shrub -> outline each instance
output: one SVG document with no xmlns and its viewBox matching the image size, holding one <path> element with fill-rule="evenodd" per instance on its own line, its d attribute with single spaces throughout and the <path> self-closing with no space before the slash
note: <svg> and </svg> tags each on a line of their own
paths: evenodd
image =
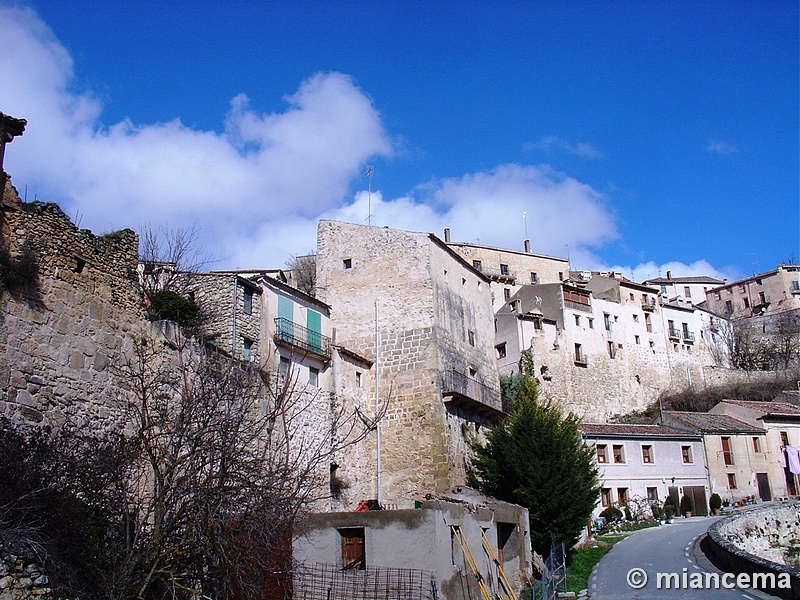
<svg viewBox="0 0 800 600">
<path fill-rule="evenodd" d="M 606 519 L 606 523 L 614 523 L 623 519 L 623 515 L 622 511 L 615 507 L 611 506 L 601 512 L 600 516 Z"/>
<path fill-rule="evenodd" d="M 658 505 L 653 505 L 651 508 L 654 519 L 659 520 L 663 520 L 665 517 L 665 512 L 663 508 Z"/>
<path fill-rule="evenodd" d="M 174 292 L 169 290 L 162 290 L 153 295 L 150 300 L 150 305 L 148 308 L 148 316 L 152 321 L 159 320 L 170 320 L 182 326 L 186 326 L 193 323 L 198 313 L 198 308 L 194 301 L 189 298 L 185 298 Z"/>
<path fill-rule="evenodd" d="M 694 502 L 691 496 L 688 496 L 684 494 L 681 499 L 680 504 L 681 512 L 685 513 L 694 512 Z"/>
<path fill-rule="evenodd" d="M 722 500 L 718 493 L 713 493 L 710 498 L 709 503 L 710 508 L 712 511 L 716 509 L 720 509 L 722 506 Z"/>
</svg>

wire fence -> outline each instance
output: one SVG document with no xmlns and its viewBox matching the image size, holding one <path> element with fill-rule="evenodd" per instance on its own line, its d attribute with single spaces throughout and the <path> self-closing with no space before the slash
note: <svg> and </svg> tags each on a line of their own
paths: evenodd
<svg viewBox="0 0 800 600">
<path fill-rule="evenodd" d="M 431 572 L 413 569 L 373 567 L 362 570 L 344 570 L 336 565 L 326 564 L 317 564 L 313 566 L 296 568 L 294 575 L 294 600 L 438 600 L 435 576 Z"/>
</svg>

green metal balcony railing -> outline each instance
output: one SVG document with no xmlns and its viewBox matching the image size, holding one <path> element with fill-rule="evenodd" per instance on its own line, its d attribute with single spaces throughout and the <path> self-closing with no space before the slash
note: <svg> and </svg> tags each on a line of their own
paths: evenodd
<svg viewBox="0 0 800 600">
<path fill-rule="evenodd" d="M 282 317 L 275 318 L 275 339 L 276 343 L 283 343 L 312 353 L 327 359 L 331 357 L 331 338 L 320 333 L 313 331 L 290 320 Z"/>
</svg>

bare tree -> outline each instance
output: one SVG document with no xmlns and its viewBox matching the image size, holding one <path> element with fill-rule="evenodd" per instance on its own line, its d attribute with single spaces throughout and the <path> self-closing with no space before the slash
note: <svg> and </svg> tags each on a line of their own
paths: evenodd
<svg viewBox="0 0 800 600">
<path fill-rule="evenodd" d="M 306 255 L 292 255 L 285 265 L 291 270 L 291 275 L 295 282 L 297 289 L 315 298 L 316 290 L 316 253 L 312 251 Z"/>
<path fill-rule="evenodd" d="M 354 411 L 345 411 L 332 395 L 298 385 L 291 372 L 282 378 L 218 355 L 189 348 L 172 351 L 149 343 L 138 345 L 135 356 L 117 369 L 121 384 L 129 391 L 125 406 L 132 437 L 141 452 L 128 473 L 129 536 L 120 589 L 133 597 L 150 598 L 178 597 L 249 598 L 262 594 L 265 587 L 290 589 L 289 581 L 279 574 L 288 572 L 292 529 L 298 518 L 311 509 L 315 502 L 329 495 L 328 479 L 330 458 L 345 447 L 361 440 L 369 431 Z"/>
<path fill-rule="evenodd" d="M 184 293 L 191 280 L 191 274 L 196 273 L 213 261 L 211 257 L 200 250 L 198 237 L 199 231 L 195 226 L 184 228 L 168 229 L 163 226 L 156 228 L 149 225 L 140 228 L 140 260 L 142 267 L 142 286 L 146 298 L 151 299 L 158 291 L 169 290 L 180 294 Z"/>
</svg>

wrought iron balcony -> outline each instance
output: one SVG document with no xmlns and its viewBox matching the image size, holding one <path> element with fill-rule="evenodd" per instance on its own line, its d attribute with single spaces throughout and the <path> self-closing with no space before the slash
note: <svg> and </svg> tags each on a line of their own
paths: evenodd
<svg viewBox="0 0 800 600">
<path fill-rule="evenodd" d="M 585 353 L 581 350 L 576 350 L 573 357 L 575 365 L 582 366 L 588 366 L 588 359 Z"/>
<path fill-rule="evenodd" d="M 681 333 L 678 329 L 671 327 L 670 327 L 668 332 L 668 336 L 671 338 L 680 339 L 681 337 Z"/>
<path fill-rule="evenodd" d="M 472 408 L 497 413 L 503 412 L 504 406 L 499 387 L 495 388 L 488 386 L 472 377 L 454 369 L 442 371 L 439 375 L 441 391 L 447 401 L 459 401 L 465 404 L 469 404 Z"/>
<path fill-rule="evenodd" d="M 683 339 L 687 342 L 694 342 L 695 340 L 695 335 L 693 332 L 689 331 L 684 331 L 683 334 Z"/>
<path fill-rule="evenodd" d="M 311 330 L 283 317 L 279 317 L 275 319 L 275 331 L 274 338 L 276 343 L 287 345 L 298 348 L 327 360 L 331 358 L 331 338 Z"/>
</svg>

